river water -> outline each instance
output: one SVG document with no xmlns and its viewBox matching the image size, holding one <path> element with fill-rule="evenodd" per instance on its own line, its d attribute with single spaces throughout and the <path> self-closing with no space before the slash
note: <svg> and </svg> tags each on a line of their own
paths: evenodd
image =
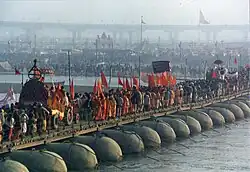
<svg viewBox="0 0 250 172">
<path fill-rule="evenodd" d="M 80 86 L 93 86 L 94 84 L 96 79 L 100 77 L 70 77 L 74 80 L 74 84 Z M 0 75 L 0 83 L 6 83 L 21 84 L 22 80 L 22 76 L 20 75 Z M 45 78 L 45 82 L 60 82 L 65 81 L 65 85 L 68 85 L 68 77 L 66 76 L 57 76 L 49 77 L 51 76 L 46 76 Z M 111 81 L 109 78 L 110 77 L 106 77 L 108 82 L 110 82 L 109 86 L 110 85 L 112 87 L 118 87 L 118 78 L 116 77 L 112 77 Z M 28 75 L 23 75 L 24 83 L 28 80 Z M 145 83 L 142 81 L 141 80 L 141 85 L 147 85 L 147 83 Z M 188 78 L 186 79 L 190 79 L 192 78 Z"/>
<path fill-rule="evenodd" d="M 129 155 L 122 162 L 115 164 L 117 167 L 110 165 L 108 166 L 104 165 L 100 167 L 100 171 L 121 171 L 118 167 L 128 172 L 134 171 L 143 172 L 167 172 L 165 171 L 174 172 L 249 172 L 250 170 L 250 122 L 244 121 L 240 121 L 235 124 L 227 125 L 231 128 L 218 128 L 214 130 L 204 132 L 203 135 L 199 135 L 183 141 L 177 142 L 169 147 L 164 146 L 160 149 L 156 151 L 151 151 L 146 154 L 149 157 L 141 156 L 134 157 Z M 168 149 L 177 150 L 185 155 L 178 154 Z M 183 145 L 187 146 L 188 148 L 184 147 Z"/>
</svg>

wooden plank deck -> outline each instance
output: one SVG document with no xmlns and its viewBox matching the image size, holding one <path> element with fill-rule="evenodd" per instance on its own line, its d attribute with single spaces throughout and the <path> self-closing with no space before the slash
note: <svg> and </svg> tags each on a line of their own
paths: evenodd
<svg viewBox="0 0 250 172">
<path fill-rule="evenodd" d="M 88 124 L 87 122 L 81 122 L 81 124 L 75 124 L 71 126 L 67 126 L 56 131 L 54 130 L 49 130 L 46 134 L 32 138 L 30 137 L 25 138 L 24 141 L 18 140 L 11 142 L 5 143 L 1 146 L 0 150 L 0 154 L 6 153 L 12 150 L 16 150 L 28 148 L 37 146 L 42 145 L 46 143 L 61 141 L 67 139 L 80 135 L 88 134 L 90 133 L 99 131 L 105 129 L 112 128 L 118 126 L 132 123 L 140 121 L 149 119 L 153 117 L 159 117 L 171 114 L 180 110 L 185 110 L 196 109 L 208 106 L 214 103 L 222 102 L 236 98 L 241 96 L 248 95 L 250 90 L 246 90 L 234 95 L 224 97 L 215 99 L 208 102 L 201 102 L 194 104 L 184 105 L 181 108 L 175 107 L 142 113 L 123 117 L 118 120 L 114 120 L 95 122 L 93 121 Z"/>
</svg>

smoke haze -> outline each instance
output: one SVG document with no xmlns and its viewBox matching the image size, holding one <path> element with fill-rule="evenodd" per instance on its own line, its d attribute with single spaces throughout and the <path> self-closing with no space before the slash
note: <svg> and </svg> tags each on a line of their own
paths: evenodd
<svg viewBox="0 0 250 172">
<path fill-rule="evenodd" d="M 145 20 L 148 24 L 188 24 L 197 25 L 199 16 L 199 10 L 201 9 L 208 20 L 213 24 L 248 24 L 248 0 L 189 0 L 181 5 L 181 0 L 53 0 L 0 0 L 0 20 L 25 21 L 65 22 L 80 23 L 109 23 L 132 24 L 138 24 L 140 20 L 140 16 L 143 15 Z"/>
</svg>

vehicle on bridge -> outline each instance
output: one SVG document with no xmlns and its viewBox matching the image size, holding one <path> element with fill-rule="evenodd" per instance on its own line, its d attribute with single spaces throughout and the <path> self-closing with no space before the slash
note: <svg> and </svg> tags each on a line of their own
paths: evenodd
<svg viewBox="0 0 250 172">
<path fill-rule="evenodd" d="M 64 81 L 55 83 L 54 82 L 48 83 L 50 82 L 44 82 L 45 76 L 47 74 L 52 74 L 52 70 L 39 69 L 36 64 L 38 60 L 34 59 L 34 64 L 33 66 L 28 73 L 29 80 L 25 83 L 22 89 L 20 94 L 19 103 L 21 107 L 26 107 L 30 105 L 37 104 L 37 103 L 42 104 L 45 109 L 49 111 L 48 119 L 50 120 L 51 126 L 52 128 L 56 129 L 58 128 L 60 123 L 63 123 L 67 125 L 71 125 L 74 121 L 75 119 L 76 124 L 79 120 L 79 117 L 78 112 L 75 116 L 74 113 L 74 105 L 65 102 L 66 95 L 61 88 L 64 83 Z M 51 90 L 53 88 L 54 88 L 53 95 Z"/>
</svg>

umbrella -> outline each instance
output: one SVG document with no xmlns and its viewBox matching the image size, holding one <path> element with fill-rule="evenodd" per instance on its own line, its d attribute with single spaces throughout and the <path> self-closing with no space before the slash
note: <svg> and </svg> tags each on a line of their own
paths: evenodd
<svg viewBox="0 0 250 172">
<path fill-rule="evenodd" d="M 223 61 L 221 60 L 216 60 L 215 59 L 214 64 L 219 65 L 223 64 Z"/>
</svg>

